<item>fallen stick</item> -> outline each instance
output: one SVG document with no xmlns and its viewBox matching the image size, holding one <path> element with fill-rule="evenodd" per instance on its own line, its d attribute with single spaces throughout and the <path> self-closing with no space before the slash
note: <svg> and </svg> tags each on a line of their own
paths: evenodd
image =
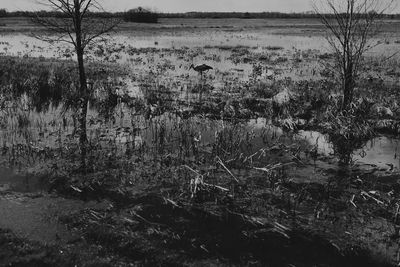
<svg viewBox="0 0 400 267">
<path fill-rule="evenodd" d="M 205 186 L 212 187 L 219 189 L 222 191 L 229 192 L 229 189 L 216 185 L 209 184 L 207 183 L 203 183 Z"/>
<path fill-rule="evenodd" d="M 368 193 L 364 191 L 362 191 L 361 194 L 362 196 L 367 197 L 375 201 L 376 201 L 377 204 L 381 204 L 382 206 L 384 203 L 384 202 L 374 197 Z"/>
<path fill-rule="evenodd" d="M 355 195 L 353 195 L 350 201 L 351 204 L 356 208 L 357 208 L 356 204 L 354 203 Z"/>
<path fill-rule="evenodd" d="M 240 182 L 239 181 L 233 173 L 229 170 L 218 156 L 217 157 L 217 161 L 229 174 L 233 177 L 236 182 Z"/>
<path fill-rule="evenodd" d="M 290 162 L 288 163 L 284 163 L 286 164 L 279 163 L 275 165 L 271 166 L 272 165 L 268 166 L 267 166 L 263 168 L 261 168 L 253 167 L 253 169 L 262 171 L 267 172 L 269 172 L 280 167 L 288 166 L 289 165 L 294 164 L 294 162 Z"/>
<path fill-rule="evenodd" d="M 200 176 L 202 176 L 200 173 L 188 166 L 186 165 L 184 165 L 182 166 L 188 169 L 196 174 Z"/>
<path fill-rule="evenodd" d="M 216 188 L 222 191 L 229 192 L 230 190 L 226 188 L 216 185 L 209 184 L 204 182 L 203 180 L 201 183 L 201 184 L 205 186 L 212 187 Z M 201 178 L 204 177 L 201 174 L 192 168 L 186 165 L 182 165 L 191 171 L 196 174 Z M 197 185 L 195 185 L 195 192 L 197 189 Z"/>
</svg>

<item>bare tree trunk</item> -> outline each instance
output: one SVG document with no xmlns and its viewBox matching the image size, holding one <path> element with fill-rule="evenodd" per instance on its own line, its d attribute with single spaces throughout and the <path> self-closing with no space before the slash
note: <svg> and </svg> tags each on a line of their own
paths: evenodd
<svg viewBox="0 0 400 267">
<path fill-rule="evenodd" d="M 344 83 L 343 87 L 344 99 L 343 103 L 342 110 L 348 110 L 353 100 L 354 91 L 355 83 L 355 79 L 353 71 L 353 67 L 351 63 L 350 62 L 346 68 L 346 71 L 344 75 Z"/>
<path fill-rule="evenodd" d="M 351 103 L 353 99 L 354 84 L 352 74 L 350 73 L 346 73 L 344 81 L 344 90 L 343 88 L 344 96 L 343 105 L 342 110 L 347 110 L 350 106 Z"/>
<path fill-rule="evenodd" d="M 80 78 L 80 94 L 78 114 L 79 118 L 79 143 L 81 155 L 81 165 L 83 168 L 86 167 L 85 161 L 86 163 L 87 145 L 87 131 L 86 122 L 87 116 L 88 100 L 88 96 L 85 70 L 83 60 L 83 53 L 78 53 L 79 72 Z"/>
<path fill-rule="evenodd" d="M 76 48 L 78 64 L 79 75 L 80 81 L 80 86 L 79 113 L 79 143 L 81 155 L 81 167 L 84 168 L 86 167 L 87 142 L 87 129 L 86 125 L 88 102 L 88 96 L 87 79 L 84 64 L 84 49 L 82 43 L 81 17 L 79 5 L 79 1 L 75 0 L 75 16 L 76 38 Z"/>
</svg>

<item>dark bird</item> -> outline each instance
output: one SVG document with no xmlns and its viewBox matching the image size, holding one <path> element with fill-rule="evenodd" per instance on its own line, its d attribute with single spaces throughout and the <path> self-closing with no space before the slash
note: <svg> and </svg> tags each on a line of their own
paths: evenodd
<svg viewBox="0 0 400 267">
<path fill-rule="evenodd" d="M 189 70 L 192 69 L 199 73 L 200 73 L 201 76 L 203 76 L 203 72 L 206 72 L 214 68 L 212 68 L 212 67 L 205 64 L 200 65 L 196 66 L 195 66 L 192 64 L 189 69 Z"/>
</svg>

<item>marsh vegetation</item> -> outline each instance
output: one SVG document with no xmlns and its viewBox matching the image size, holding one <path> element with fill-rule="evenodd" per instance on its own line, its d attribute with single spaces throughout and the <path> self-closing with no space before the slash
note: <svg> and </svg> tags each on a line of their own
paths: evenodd
<svg viewBox="0 0 400 267">
<path fill-rule="evenodd" d="M 21 19 L 5 18 L 0 20 L 1 41 L 0 46 L 0 230 L 0 266 L 87 266 L 224 265 L 285 266 L 391 266 L 399 262 L 399 175 L 400 163 L 398 158 L 400 122 L 399 94 L 400 58 L 393 54 L 400 49 L 397 20 L 382 20 L 382 31 L 372 41 L 381 44 L 364 54 L 349 108 L 343 109 L 342 88 L 328 64 L 334 60 L 318 20 L 160 19 L 159 24 L 122 23 L 106 41 L 88 45 L 85 58 L 88 90 L 86 166 L 82 170 L 79 146 L 79 74 L 71 47 L 56 43 L 50 45 L 22 33 L 43 30 Z M 205 63 L 215 68 L 201 76 L 188 67 Z"/>
</svg>

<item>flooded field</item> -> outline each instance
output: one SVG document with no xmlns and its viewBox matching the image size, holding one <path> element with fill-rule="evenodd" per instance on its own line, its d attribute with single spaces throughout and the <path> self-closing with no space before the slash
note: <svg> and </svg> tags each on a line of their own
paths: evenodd
<svg viewBox="0 0 400 267">
<path fill-rule="evenodd" d="M 397 20 L 382 21 L 382 30 L 372 42 L 375 47 L 366 54 L 354 100 L 354 115 L 342 120 L 336 112 L 340 83 L 333 78 L 329 64 L 333 57 L 322 26 L 317 19 L 282 19 L 250 20 L 228 19 L 163 19 L 156 25 L 124 23 L 104 41 L 90 45 L 85 56 L 90 94 L 87 121 L 88 150 L 85 169 L 80 168 L 77 74 L 73 49 L 61 43 L 48 44 L 30 35 L 41 30 L 24 19 L 7 18 L 0 21 L 0 250 L 6 242 L 38 242 L 30 246 L 43 249 L 40 244 L 50 245 L 49 258 L 39 253 L 39 262 L 64 260 L 65 266 L 90 266 L 171 265 L 245 265 L 253 261 L 255 266 L 312 266 L 362 266 L 373 266 L 380 261 L 385 267 L 399 262 L 399 237 L 398 233 L 400 158 L 400 110 L 398 106 L 400 78 L 400 34 Z M 201 74 L 189 67 L 207 63 L 213 69 Z M 17 260 L 0 252 L 0 263 L 19 264 Z M 23 251 L 21 258 L 29 261 L 29 251 Z M 262 247 L 270 248 L 274 253 L 266 255 Z"/>
</svg>

